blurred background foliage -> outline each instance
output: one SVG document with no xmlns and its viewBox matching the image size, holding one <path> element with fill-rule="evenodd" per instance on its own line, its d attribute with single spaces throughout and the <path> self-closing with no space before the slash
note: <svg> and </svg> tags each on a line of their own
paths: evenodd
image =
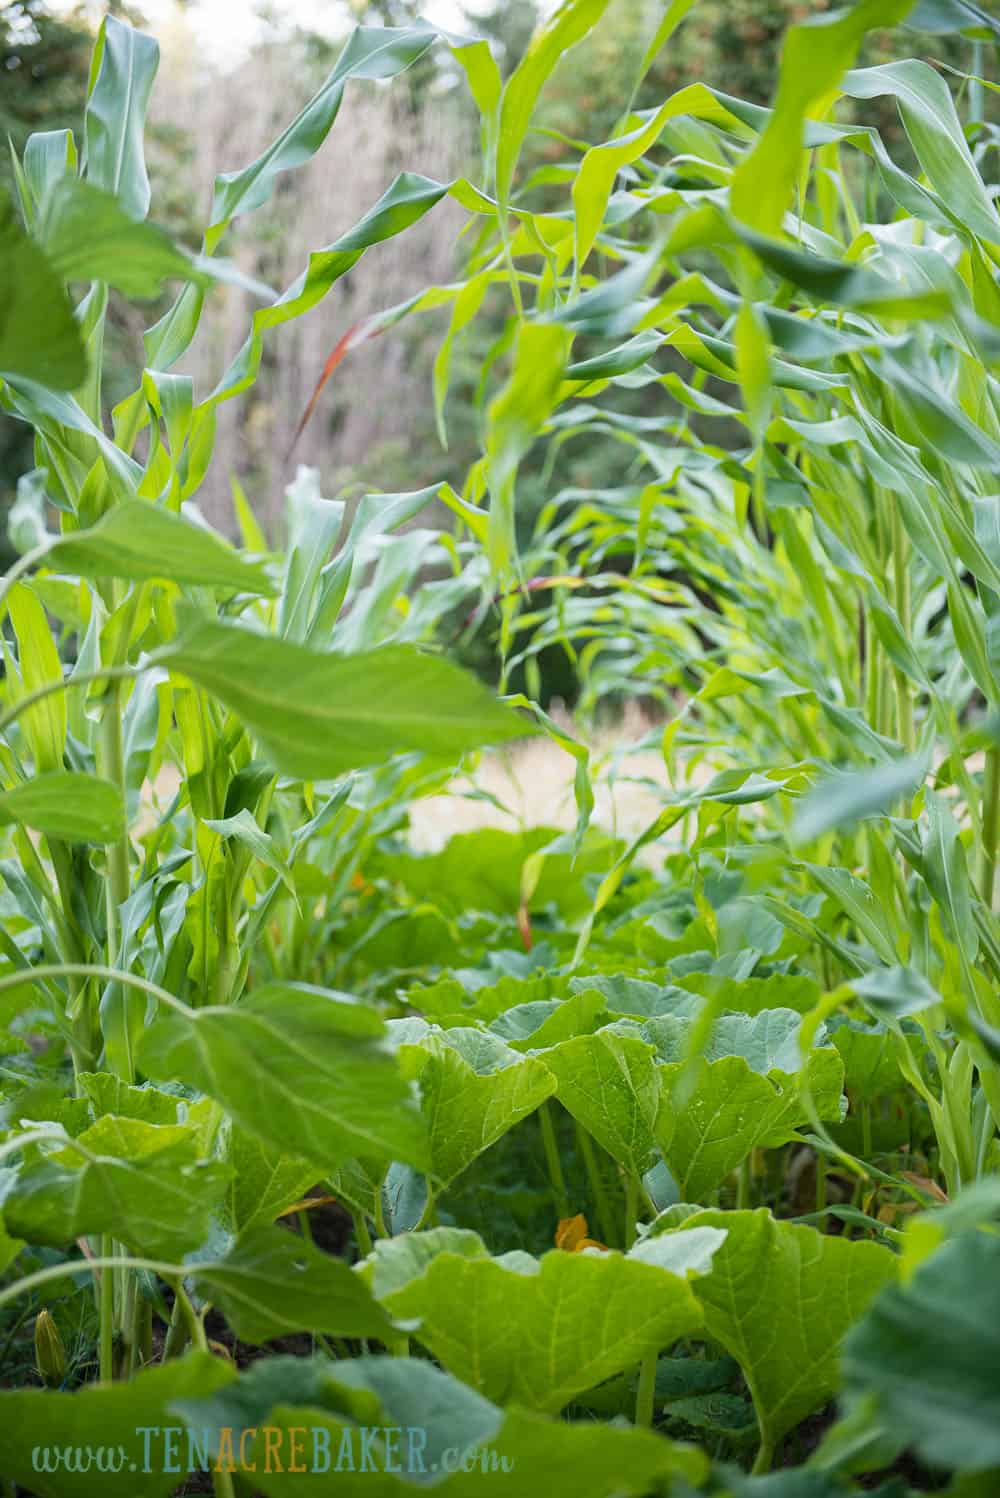
<svg viewBox="0 0 1000 1498">
<path fill-rule="evenodd" d="M 502 290 L 453 351 L 447 450 L 438 441 L 431 398 L 432 365 L 444 323 L 438 314 L 415 319 L 353 352 L 329 385 L 293 457 L 288 454 L 300 415 L 330 352 L 348 327 L 428 285 L 455 279 L 462 214 L 447 201 L 410 232 L 371 251 L 359 271 L 344 278 L 317 311 L 266 343 L 264 372 L 250 399 L 221 407 L 214 468 L 197 501 L 214 524 L 232 528 L 231 477 L 239 481 L 268 532 L 277 531 L 284 489 L 299 462 L 318 468 L 326 496 L 416 489 L 445 478 L 460 488 L 480 449 L 476 391 L 490 347 L 502 335 L 509 308 Z M 284 179 L 269 211 L 230 230 L 229 254 L 247 270 L 276 288 L 289 285 L 316 246 L 329 244 L 372 205 L 397 172 L 413 168 L 444 181 L 471 171 L 477 154 L 472 106 L 442 53 L 432 50 L 406 77 L 406 88 L 353 85 L 335 129 L 316 162 Z M 215 174 L 251 159 L 319 86 L 343 40 L 288 29 L 281 7 L 257 7 L 273 23 L 237 65 L 223 68 L 203 60 L 182 5 L 158 31 L 163 57 L 153 101 L 149 150 L 154 216 L 192 244 Z M 662 7 L 662 0 L 618 0 L 593 34 L 551 78 L 518 178 L 534 208 L 546 207 L 545 173 L 571 166 L 578 156 L 569 141 L 608 139 Z M 10 0 L 0 11 L 0 125 L 19 149 L 31 131 L 80 126 L 96 19 L 108 8 L 142 25 L 142 5 L 118 3 L 55 12 L 47 0 Z M 651 107 L 696 78 L 736 96 L 766 104 L 776 72 L 781 38 L 789 24 L 829 5 L 826 0 L 699 0 L 646 78 L 635 105 Z M 524 462 L 519 479 L 518 517 L 526 537 L 551 492 L 607 488 L 623 481 L 621 447 L 591 435 L 564 445 L 550 471 Z M 248 294 L 233 286 L 213 293 L 198 342 L 181 367 L 207 389 L 243 342 L 254 305 Z M 517 64 L 545 7 L 536 0 L 496 0 L 468 14 L 466 29 L 491 38 L 505 75 Z M 135 387 L 142 365 L 142 333 L 161 309 L 116 303 L 109 323 L 111 404 Z M 34 465 L 27 429 L 0 415 L 0 518 L 14 498 L 18 477 Z M 344 10 L 344 36 L 355 21 L 401 25 L 421 13 L 413 0 L 353 0 Z M 544 701 L 574 697 L 573 670 L 564 653 L 554 648 L 542 657 L 532 682 Z M 490 620 L 461 650 L 488 678 L 496 673 Z M 890 100 L 865 106 L 895 151 L 907 153 Z M 935 37 L 934 55 L 967 67 L 967 45 Z M 889 59 L 888 36 L 870 33 L 861 64 Z M 624 408 L 641 415 L 656 395 L 638 388 L 619 397 Z M 931 51 L 926 38 L 911 32 L 913 56 Z M 724 424 L 714 422 L 711 441 L 726 443 Z M 0 151 L 0 178 L 7 182 L 11 166 Z M 505 367 L 501 356 L 491 374 L 500 380 Z"/>
</svg>

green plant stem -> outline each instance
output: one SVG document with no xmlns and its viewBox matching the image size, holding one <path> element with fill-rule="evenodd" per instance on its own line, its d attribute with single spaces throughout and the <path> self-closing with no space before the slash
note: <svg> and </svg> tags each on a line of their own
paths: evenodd
<svg viewBox="0 0 1000 1498">
<path fill-rule="evenodd" d="M 104 703 L 100 734 L 100 766 L 102 776 L 118 788 L 124 801 L 126 787 L 122 728 L 120 687 L 116 683 L 109 692 Z M 107 847 L 109 878 L 107 884 L 107 911 L 108 915 L 107 952 L 109 964 L 114 964 L 117 957 L 118 941 L 118 908 L 128 897 L 130 890 L 129 846 L 127 829 L 123 829 L 122 835 Z"/>
<path fill-rule="evenodd" d="M 538 1112 L 543 1148 L 556 1205 L 557 1215 L 561 1220 L 569 1216 L 569 1201 L 558 1146 L 550 1103 L 547 1099 L 541 1105 Z"/>
<path fill-rule="evenodd" d="M 910 543 L 903 524 L 900 504 L 890 497 L 891 515 L 891 539 L 893 563 L 895 609 L 905 637 L 909 639 L 912 634 L 910 567 L 909 569 Z M 908 753 L 916 748 L 912 685 L 905 673 L 896 667 L 894 671 L 896 692 L 898 737 Z"/>
<path fill-rule="evenodd" d="M 182 1315 L 189 1329 L 192 1343 L 202 1352 L 208 1353 L 209 1349 L 202 1319 L 195 1311 L 183 1287 L 182 1281 L 178 1279 L 175 1286 L 175 1291 L 182 1308 Z M 217 1463 L 211 1470 L 213 1493 L 216 1498 L 235 1498 L 231 1472 L 220 1470 Z"/>
<path fill-rule="evenodd" d="M 148 994 L 177 1012 L 192 1018 L 195 1011 L 160 986 L 136 975 L 103 964 L 62 963 L 58 964 L 44 964 L 0 977 L 0 992 L 54 978 L 78 976 L 116 981 L 127 987 L 131 987 Z"/>
<path fill-rule="evenodd" d="M 737 1175 L 736 1209 L 748 1209 L 751 1203 L 751 1157 L 747 1156 L 741 1163 Z"/>
<path fill-rule="evenodd" d="M 359 1253 L 362 1258 L 367 1258 L 373 1251 L 372 1239 L 363 1213 L 355 1210 L 351 1212 Z"/>
<path fill-rule="evenodd" d="M 173 1306 L 163 1349 L 162 1358 L 164 1362 L 181 1355 L 190 1340 L 190 1332 L 180 1297 L 175 1295 Z"/>
<path fill-rule="evenodd" d="M 615 1239 L 613 1220 L 604 1182 L 599 1169 L 590 1134 L 577 1122 L 576 1131 L 578 1146 L 584 1162 L 596 1209 L 599 1229 L 604 1242 L 609 1246 L 613 1246 Z"/>
<path fill-rule="evenodd" d="M 627 1172 L 625 1179 L 625 1206 L 624 1229 L 624 1244 L 626 1251 L 632 1247 L 636 1237 L 636 1224 L 638 1215 L 639 1183 L 637 1178 L 633 1172 Z"/>
<path fill-rule="evenodd" d="M 771 1469 L 774 1453 L 774 1442 L 766 1437 L 762 1437 L 754 1463 L 751 1470 L 752 1475 L 760 1475 L 768 1473 Z"/>
<path fill-rule="evenodd" d="M 981 815 L 982 827 L 982 855 L 980 891 L 984 903 L 992 910 L 995 888 L 998 837 L 1000 833 L 1000 748 L 992 747 L 986 751 Z"/>
<path fill-rule="evenodd" d="M 100 1314 L 99 1359 L 100 1382 L 109 1384 L 113 1381 L 114 1315 L 114 1283 L 115 1263 L 112 1257 L 112 1239 L 110 1234 L 103 1234 L 101 1241 L 101 1259 L 103 1264 L 100 1282 Z"/>
<path fill-rule="evenodd" d="M 815 1204 L 817 1213 L 825 1211 L 827 1204 L 827 1177 L 826 1156 L 817 1150 L 815 1157 L 815 1168 L 816 1172 L 815 1187 Z"/>
<path fill-rule="evenodd" d="M 651 1352 L 646 1355 L 640 1364 L 639 1384 L 636 1398 L 635 1425 L 651 1429 L 653 1422 L 655 1388 L 658 1357 L 658 1352 Z"/>
</svg>

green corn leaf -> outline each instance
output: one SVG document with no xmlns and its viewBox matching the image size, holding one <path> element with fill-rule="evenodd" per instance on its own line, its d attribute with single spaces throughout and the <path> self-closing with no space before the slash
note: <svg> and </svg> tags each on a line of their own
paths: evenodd
<svg viewBox="0 0 1000 1498">
<path fill-rule="evenodd" d="M 807 844 L 831 829 L 848 826 L 886 811 L 902 797 L 912 796 L 926 771 L 926 762 L 918 756 L 911 756 L 890 764 L 828 776 L 806 797 L 797 813 L 793 827 L 793 837 L 798 842 Z"/>
<path fill-rule="evenodd" d="M 211 254 L 233 218 L 263 205 L 273 193 L 278 175 L 311 159 L 324 141 L 340 109 L 346 83 L 350 79 L 385 79 L 395 77 L 417 60 L 433 43 L 436 33 L 426 28 L 388 28 L 359 26 L 353 31 L 328 79 L 286 129 L 254 162 L 239 171 L 222 174 L 216 179 L 209 227 L 206 233 L 205 250 Z"/>
<path fill-rule="evenodd" d="M 7 605 L 17 641 L 22 692 L 26 694 L 62 681 L 63 671 L 42 603 L 26 584 L 17 583 L 7 596 Z M 20 720 L 30 746 L 37 773 L 61 770 L 67 732 L 67 713 L 65 697 L 62 692 L 54 692 L 24 712 Z"/>
<path fill-rule="evenodd" d="M 150 186 L 144 158 L 143 137 L 146 111 L 159 60 L 159 47 L 155 40 L 110 15 L 103 19 L 92 59 L 85 124 L 87 181 L 120 199 L 124 211 L 131 219 L 144 220 L 150 204 Z"/>
<path fill-rule="evenodd" d="M 535 33 L 524 56 L 507 82 L 501 103 L 496 168 L 497 194 L 502 203 L 509 199 L 514 173 L 536 102 L 543 86 L 564 54 L 585 37 L 607 9 L 609 0 L 565 0 Z"/>
<path fill-rule="evenodd" d="M 54 185 L 68 175 L 75 177 L 77 169 L 77 150 L 74 135 L 69 129 L 33 133 L 26 142 L 23 157 L 23 174 L 31 194 L 33 211 L 43 202 Z"/>
<path fill-rule="evenodd" d="M 779 230 L 799 172 L 804 124 L 809 115 L 825 112 L 845 72 L 851 67 L 865 33 L 871 28 L 891 25 L 905 17 L 914 0 L 864 0 L 850 9 L 819 13 L 787 31 L 782 53 L 780 78 L 773 111 L 756 146 L 735 170 L 730 196 L 733 212 L 746 224 L 772 235 Z"/>
</svg>

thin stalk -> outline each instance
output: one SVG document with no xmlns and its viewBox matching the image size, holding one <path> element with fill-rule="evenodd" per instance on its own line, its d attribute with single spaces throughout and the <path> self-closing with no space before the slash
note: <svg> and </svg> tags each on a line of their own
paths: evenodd
<svg viewBox="0 0 1000 1498">
<path fill-rule="evenodd" d="M 201 1351 L 207 1353 L 209 1350 L 203 1322 L 194 1310 L 179 1278 L 174 1289 L 182 1307 L 182 1314 L 189 1327 L 192 1342 Z M 218 1498 L 235 1498 L 234 1488 L 231 1471 L 221 1469 L 217 1461 L 211 1470 L 213 1494 Z"/>
<path fill-rule="evenodd" d="M 905 638 L 910 639 L 912 632 L 910 570 L 909 565 L 910 545 L 902 520 L 901 509 L 898 503 L 891 501 L 891 538 L 893 561 L 895 607 Z M 896 692 L 898 736 L 906 751 L 912 753 L 916 746 L 912 682 L 897 666 L 894 671 Z"/>
<path fill-rule="evenodd" d="M 625 1207 L 624 1230 L 624 1244 L 626 1251 L 632 1247 L 636 1237 L 636 1225 L 638 1213 L 639 1181 L 633 1172 L 627 1172 L 625 1180 Z"/>
<path fill-rule="evenodd" d="M 125 772 L 121 712 L 120 687 L 115 683 L 105 701 L 100 730 L 100 758 L 102 775 L 119 789 L 124 800 L 125 792 Z M 118 936 L 118 908 L 128 897 L 130 889 L 129 845 L 127 827 L 120 837 L 106 847 L 109 871 L 107 906 L 108 918 L 107 951 L 109 964 L 113 964 L 117 958 Z"/>
<path fill-rule="evenodd" d="M 582 1126 L 577 1122 L 576 1131 L 578 1146 L 584 1162 L 596 1209 L 599 1227 L 603 1240 L 608 1246 L 612 1246 L 615 1240 L 613 1221 L 605 1185 L 600 1172 L 590 1136 Z"/>
<path fill-rule="evenodd" d="M 866 1163 L 871 1163 L 873 1148 L 872 1125 L 872 1115 L 871 1104 L 867 1101 L 863 1101 L 860 1106 L 860 1111 L 862 1135 L 862 1154 Z"/>
<path fill-rule="evenodd" d="M 749 1208 L 751 1203 L 751 1159 L 749 1155 L 741 1163 L 737 1175 L 736 1206 L 738 1210 L 744 1210 Z"/>
<path fill-rule="evenodd" d="M 373 1251 L 372 1241 L 364 1214 L 359 1211 L 352 1211 L 352 1218 L 360 1257 L 367 1258 Z"/>
<path fill-rule="evenodd" d="M 569 1201 L 559 1153 L 550 1103 L 546 1100 L 541 1105 L 538 1111 L 542 1141 L 549 1177 L 556 1203 L 557 1214 L 560 1219 L 569 1217 Z"/>
<path fill-rule="evenodd" d="M 825 1211 L 827 1204 L 827 1175 L 826 1156 L 817 1150 L 815 1158 L 816 1177 L 815 1182 L 815 1205 L 817 1213 Z"/>
<path fill-rule="evenodd" d="M 636 1400 L 635 1425 L 651 1429 L 653 1422 L 655 1388 L 658 1353 L 654 1351 L 646 1355 L 640 1364 L 639 1382 Z"/>
<path fill-rule="evenodd" d="M 193 1017 L 195 1011 L 160 986 L 136 975 L 103 964 L 62 963 L 58 964 L 44 964 L 0 977 L 0 992 L 52 978 L 79 976 L 115 981 L 146 993 L 187 1017 Z"/>
<path fill-rule="evenodd" d="M 751 1471 L 753 1475 L 761 1475 L 770 1472 L 773 1461 L 774 1451 L 774 1442 L 763 1436 Z"/>
<path fill-rule="evenodd" d="M 190 1332 L 180 1298 L 175 1296 L 162 1355 L 163 1362 L 180 1356 L 190 1341 Z"/>
<path fill-rule="evenodd" d="M 992 910 L 994 897 L 998 838 L 1000 834 L 1000 749 L 992 747 L 986 751 L 981 817 L 982 823 L 982 857 L 980 887 L 981 896 L 987 907 Z"/>
<path fill-rule="evenodd" d="M 113 1359 L 114 1339 L 114 1277 L 116 1261 L 112 1256 L 112 1238 L 110 1234 L 103 1234 L 101 1240 L 101 1259 L 103 1263 L 100 1284 L 100 1319 L 99 1364 L 100 1382 L 107 1384 L 113 1383 L 114 1375 Z"/>
</svg>

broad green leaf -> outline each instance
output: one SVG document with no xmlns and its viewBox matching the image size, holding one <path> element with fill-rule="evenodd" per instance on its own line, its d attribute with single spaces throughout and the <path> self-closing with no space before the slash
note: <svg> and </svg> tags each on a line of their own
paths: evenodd
<svg viewBox="0 0 1000 1498">
<path fill-rule="evenodd" d="M 512 1127 L 533 1112 L 556 1088 L 555 1078 L 542 1060 L 521 1055 L 496 1037 L 480 1031 L 458 1028 L 426 1035 L 417 1045 L 401 1045 L 400 1060 L 405 1075 L 419 1079 L 423 1112 L 429 1134 L 431 1170 L 440 1183 L 447 1184 Z"/>
<path fill-rule="evenodd" d="M 351 1414 L 335 1417 L 311 1406 L 306 1415 L 313 1439 L 312 1473 L 265 1473 L 260 1436 L 255 1446 L 259 1474 L 254 1481 L 269 1498 L 324 1498 L 332 1483 L 350 1483 L 349 1472 L 364 1472 L 364 1490 L 374 1498 L 401 1498 L 430 1477 L 441 1498 L 476 1498 L 485 1486 L 516 1498 L 633 1498 L 672 1485 L 677 1477 L 700 1486 L 707 1474 L 708 1462 L 700 1452 L 644 1430 L 586 1422 L 564 1422 L 519 1409 L 502 1410 L 424 1360 L 362 1357 L 336 1363 L 336 1381 L 328 1378 L 326 1403 Z M 303 1424 L 304 1410 L 284 1404 L 262 1419 L 252 1407 L 253 1424 L 273 1426 L 287 1445 L 293 1428 Z M 446 1471 L 457 1451 L 469 1457 L 456 1471 Z M 382 1430 L 362 1445 L 361 1425 Z M 413 1432 L 409 1443 L 397 1433 Z"/>
<path fill-rule="evenodd" d="M 282 773 L 309 780 L 333 778 L 347 770 L 380 763 L 397 753 L 418 750 L 455 761 L 466 750 L 525 736 L 534 729 L 499 702 L 470 675 L 447 661 L 406 646 L 390 646 L 345 657 L 325 653 L 232 626 L 205 621 L 193 625 L 160 656 L 166 664 L 222 700 L 258 736 L 267 755 Z"/>
<path fill-rule="evenodd" d="M 85 122 L 87 181 L 119 198 L 126 215 L 139 221 L 145 218 L 149 208 L 150 190 L 144 157 L 143 140 L 146 110 L 159 61 L 159 47 L 155 40 L 108 14 L 102 22 L 92 60 Z"/>
<path fill-rule="evenodd" d="M 182 1359 L 140 1371 L 131 1382 L 88 1386 L 70 1394 L 37 1388 L 0 1392 L 0 1468 L 8 1479 L 39 1498 L 94 1498 L 97 1491 L 105 1498 L 171 1498 L 179 1479 L 164 1460 L 162 1438 L 152 1434 L 178 1422 L 169 1414 L 174 1401 L 209 1396 L 236 1378 L 232 1363 L 205 1352 L 193 1351 Z M 50 1451 L 53 1463 L 68 1451 L 73 1466 L 60 1462 L 48 1475 L 40 1468 L 42 1451 Z"/>
<path fill-rule="evenodd" d="M 319 1181 L 320 1172 L 316 1164 L 278 1150 L 241 1128 L 235 1126 L 230 1129 L 227 1158 L 234 1173 L 228 1199 L 228 1207 L 234 1230 L 240 1234 L 252 1227 L 272 1224 L 285 1209 L 304 1197 L 307 1191 Z"/>
<path fill-rule="evenodd" d="M 563 1041 L 594 1032 L 606 1017 L 604 995 L 594 990 L 585 990 L 564 999 L 543 1000 L 516 1005 L 492 1022 L 488 1028 L 515 1049 L 522 1051 L 545 1051 Z"/>
<path fill-rule="evenodd" d="M 731 192 L 732 209 L 739 219 L 770 234 L 779 230 L 793 191 L 800 164 L 803 130 L 807 117 L 826 111 L 845 72 L 851 67 L 865 33 L 871 28 L 893 25 L 905 16 L 914 0 L 864 0 L 850 9 L 816 14 L 789 29 L 784 39 L 779 80 L 774 107 L 760 140 L 735 170 Z"/>
<path fill-rule="evenodd" d="M 995 1374 L 1000 1362 L 1000 1240 L 993 1233 L 971 1231 L 945 1243 L 904 1283 L 886 1286 L 845 1341 L 843 1363 L 845 1388 L 851 1398 L 874 1397 L 875 1408 L 904 1442 L 933 1467 L 975 1473 L 1000 1466 L 1000 1391 Z"/>
<path fill-rule="evenodd" d="M 212 274 L 172 241 L 164 229 L 138 221 L 127 213 L 120 200 L 111 193 L 66 175 L 53 186 L 41 204 L 36 230 L 37 239 L 53 271 L 65 282 L 99 280 L 115 287 L 128 297 L 145 298 L 157 297 L 165 280 L 174 279 L 210 284 Z"/>
<path fill-rule="evenodd" d="M 524 55 L 505 86 L 501 103 L 496 168 L 497 194 L 502 203 L 509 199 L 514 173 L 535 105 L 544 84 L 566 52 L 584 38 L 608 7 L 609 0 L 565 0 L 535 33 Z"/>
<path fill-rule="evenodd" d="M 0 823 L 15 822 L 34 829 L 49 837 L 69 842 L 111 843 L 123 834 L 125 826 L 125 810 L 120 791 L 108 781 L 87 774 L 57 770 L 42 774 L 0 793 Z"/>
<path fill-rule="evenodd" d="M 664 1097 L 658 1128 L 658 1141 L 684 1200 L 703 1201 L 756 1147 L 776 1147 L 794 1137 L 797 1129 L 812 1119 L 797 1077 L 775 1068 L 761 1076 L 742 1055 L 727 1055 L 711 1062 L 702 1057 L 692 1063 L 678 1063 L 662 1067 Z M 803 1077 L 819 1117 L 840 1121 L 844 1066 L 835 1050 L 827 1046 L 809 1054 Z"/>
<path fill-rule="evenodd" d="M 423 1231 L 405 1233 L 390 1239 L 380 1239 L 374 1244 L 373 1253 L 358 1270 L 379 1300 L 384 1300 L 424 1274 L 431 1261 L 442 1253 L 473 1258 L 490 1258 L 489 1251 L 479 1234 L 466 1229 L 439 1227 Z"/>
<path fill-rule="evenodd" d="M 581 1035 L 544 1052 L 544 1062 L 556 1079 L 559 1101 L 617 1161 L 633 1174 L 641 1176 L 653 1163 L 656 1150 L 655 1128 L 661 1101 L 661 1085 L 650 1045 L 636 1037 L 604 1030 L 592 1035 Z"/>
<path fill-rule="evenodd" d="M 198 1138 L 185 1126 L 152 1124 L 133 1119 L 105 1116 L 77 1137 L 76 1145 L 25 1163 L 4 1198 L 3 1215 L 10 1231 L 36 1244 L 65 1245 L 86 1234 L 111 1232 L 137 1253 L 175 1261 L 199 1246 L 207 1235 L 211 1212 L 220 1205 L 230 1172 L 224 1164 L 199 1159 Z"/>
<path fill-rule="evenodd" d="M 276 588 L 262 565 L 245 561 L 227 542 L 210 530 L 152 503 L 131 499 L 113 507 L 92 527 L 65 534 L 50 547 L 44 563 L 50 569 L 92 578 L 114 577 L 131 581 L 162 580 L 184 585 L 202 585 L 270 595 Z"/>
<path fill-rule="evenodd" d="M 844 1063 L 846 1087 L 856 1099 L 871 1101 L 891 1093 L 901 1086 L 902 1080 L 898 1059 L 899 1051 L 898 1042 L 887 1025 L 878 1023 L 870 1027 L 855 1021 L 845 1020 L 839 1024 L 831 1026 L 828 1041 L 839 1053 Z"/>
<path fill-rule="evenodd" d="M 433 1257 L 423 1274 L 386 1298 L 386 1306 L 398 1317 L 420 1317 L 418 1338 L 449 1371 L 490 1398 L 555 1414 L 578 1394 L 697 1328 L 702 1317 L 688 1277 L 611 1252 L 571 1254 L 555 1251 L 510 1268 L 501 1260 L 443 1253 Z"/>
<path fill-rule="evenodd" d="M 142 1071 L 160 1080 L 181 1080 L 200 1089 L 226 1107 L 235 1122 L 271 1146 L 316 1163 L 322 1172 L 355 1156 L 406 1160 L 423 1167 L 427 1162 L 426 1132 L 410 1090 L 383 1038 L 383 1024 L 375 1012 L 341 995 L 295 983 L 271 983 L 258 988 L 236 1006 L 207 1008 L 158 1018 L 141 1036 L 138 1057 Z"/>
<path fill-rule="evenodd" d="M 240 1340 L 258 1344 L 295 1331 L 323 1332 L 333 1336 L 389 1338 L 394 1334 L 391 1320 L 361 1279 L 344 1261 L 322 1253 L 306 1240 L 275 1226 L 258 1226 L 243 1234 L 223 1260 L 196 1266 L 193 1272 L 203 1295 L 219 1306 Z"/>
<path fill-rule="evenodd" d="M 17 641 L 22 691 L 26 694 L 63 681 L 63 670 L 42 603 L 26 584 L 17 583 L 7 596 L 7 605 Z M 61 771 L 67 732 L 67 708 L 63 692 L 54 692 L 24 712 L 20 721 L 30 746 L 36 773 Z"/>
<path fill-rule="evenodd" d="M 689 1053 L 692 1037 L 697 1036 L 699 1053 L 710 1063 L 727 1056 L 741 1056 L 754 1072 L 764 1076 L 772 1071 L 797 1072 L 800 1063 L 799 1036 L 802 1020 L 797 1012 L 785 1009 L 765 1009 L 752 1016 L 740 1012 L 716 1016 L 706 1034 L 701 1019 L 693 1016 L 670 1014 L 652 1018 L 639 1028 L 624 1023 L 614 1027 L 621 1033 L 637 1033 L 647 1042 L 655 1046 L 657 1060 L 668 1064 L 682 1061 Z M 813 1038 L 813 1045 L 821 1045 L 825 1034 L 821 1026 Z"/>
<path fill-rule="evenodd" d="M 767 1211 L 703 1212 L 689 1218 L 680 1232 L 706 1225 L 726 1229 L 726 1238 L 714 1256 L 711 1272 L 692 1282 L 704 1309 L 707 1332 L 740 1363 L 752 1395 L 764 1450 L 770 1455 L 783 1435 L 830 1398 L 837 1388 L 839 1348 L 845 1333 L 863 1314 L 880 1289 L 895 1278 L 897 1261 L 890 1251 L 874 1243 L 824 1236 L 809 1227 L 776 1221 Z"/>
<path fill-rule="evenodd" d="M 0 187 L 0 375 L 6 378 L 25 378 L 61 390 L 74 390 L 84 381 L 87 369 L 85 349 L 71 304 L 58 276 L 19 225 L 9 194 Z"/>
<path fill-rule="evenodd" d="M 175 1094 L 164 1092 L 147 1085 L 137 1087 L 126 1084 L 120 1077 L 107 1072 L 85 1073 L 79 1074 L 77 1079 L 82 1093 L 90 1102 L 95 1117 L 100 1118 L 104 1113 L 139 1120 L 152 1124 L 173 1124 L 186 1122 L 187 1101 Z"/>
</svg>

